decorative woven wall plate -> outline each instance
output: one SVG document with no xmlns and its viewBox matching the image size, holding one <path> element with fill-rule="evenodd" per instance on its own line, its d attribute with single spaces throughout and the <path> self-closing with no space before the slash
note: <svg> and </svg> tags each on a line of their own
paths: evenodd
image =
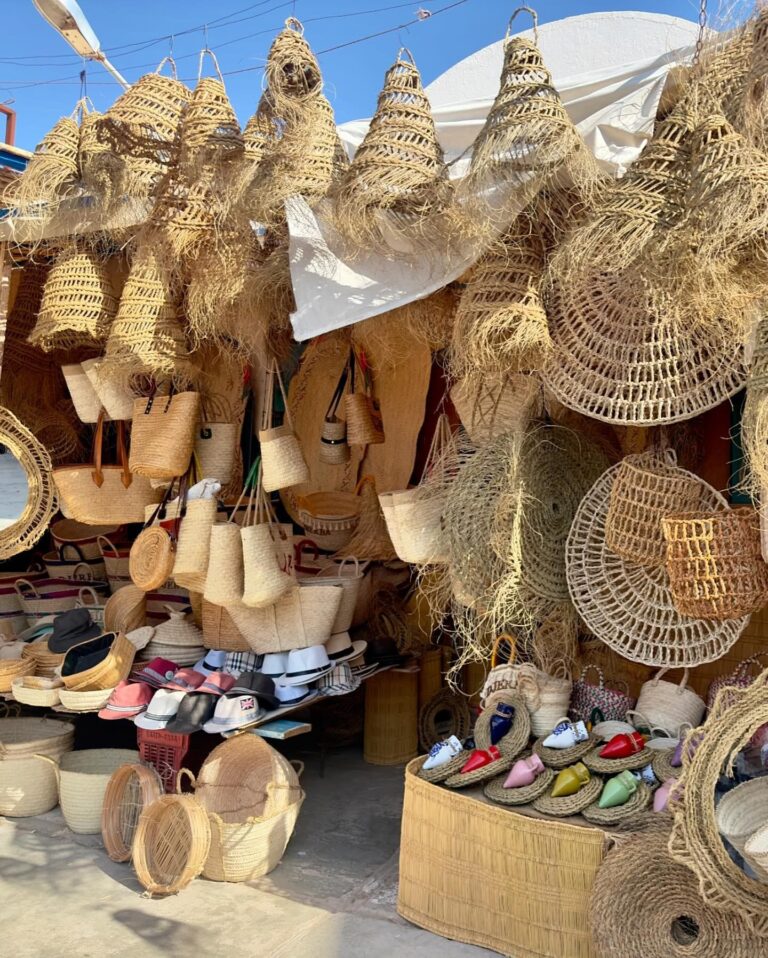
<svg viewBox="0 0 768 958">
<path fill-rule="evenodd" d="M 584 497 L 575 515 L 566 546 L 567 577 L 572 600 L 587 626 L 596 636 L 625 658 L 648 665 L 674 667 L 695 666 L 718 659 L 733 646 L 748 623 L 748 617 L 720 622 L 699 620 L 680 615 L 673 602 L 666 569 L 637 566 L 625 561 L 609 549 L 606 543 L 606 522 L 613 484 L 620 468 L 620 463 L 607 470 Z M 702 508 L 714 510 L 728 508 L 724 498 L 700 478 Z M 681 477 L 694 475 L 679 469 Z"/>
<path fill-rule="evenodd" d="M 755 730 L 768 721 L 768 670 L 745 689 L 727 687 L 720 690 L 704 728 L 696 730 L 700 739 L 694 751 L 684 747 L 682 773 L 669 804 L 675 819 L 668 849 L 673 858 L 691 870 L 698 879 L 699 891 L 707 906 L 719 913 L 733 912 L 739 915 L 739 921 L 761 938 L 768 938 L 768 895 L 765 884 L 749 877 L 732 861 L 718 830 L 715 803 L 715 788 L 725 763 L 727 773 L 731 771 L 738 751 L 746 747 Z M 754 953 L 762 953 L 766 948 L 764 943 Z"/>
<path fill-rule="evenodd" d="M 555 283 L 546 302 L 553 350 L 543 373 L 545 383 L 563 404 L 588 416 L 608 422 L 631 425 L 656 425 L 690 419 L 719 404 L 744 387 L 747 373 L 740 342 L 688 324 L 682 327 L 669 303 L 654 302 L 649 285 L 641 276 L 625 272 L 606 275 L 597 273 L 575 284 Z"/>
</svg>

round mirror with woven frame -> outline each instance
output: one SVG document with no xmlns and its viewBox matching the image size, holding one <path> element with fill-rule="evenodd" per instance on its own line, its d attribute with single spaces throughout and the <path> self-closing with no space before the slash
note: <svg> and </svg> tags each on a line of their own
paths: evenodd
<svg viewBox="0 0 768 958">
<path fill-rule="evenodd" d="M 0 406 L 0 444 L 6 447 L 8 453 L 15 457 L 26 475 L 28 491 L 26 503 L 18 517 L 4 528 L 0 528 L 0 561 L 31 548 L 44 534 L 57 507 L 55 487 L 50 457 L 47 451 L 26 426 L 22 424 L 10 410 Z"/>
</svg>

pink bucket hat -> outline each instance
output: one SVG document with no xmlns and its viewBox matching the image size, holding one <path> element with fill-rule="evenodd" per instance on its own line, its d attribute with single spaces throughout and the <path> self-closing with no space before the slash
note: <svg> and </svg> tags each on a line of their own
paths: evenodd
<svg viewBox="0 0 768 958">
<path fill-rule="evenodd" d="M 234 685 L 236 680 L 233 675 L 223 672 L 216 671 L 207 676 L 205 680 L 195 691 L 212 693 L 217 695 L 221 695 L 229 691 Z"/>
<path fill-rule="evenodd" d="M 191 668 L 180 668 L 173 676 L 170 680 L 164 683 L 163 688 L 187 692 L 196 691 L 206 679 L 206 675 Z"/>
<path fill-rule="evenodd" d="M 133 682 L 121 681 L 113 691 L 105 707 L 98 712 L 99 717 L 103 719 L 131 719 L 145 711 L 153 696 L 153 688 L 142 682 Z"/>
</svg>

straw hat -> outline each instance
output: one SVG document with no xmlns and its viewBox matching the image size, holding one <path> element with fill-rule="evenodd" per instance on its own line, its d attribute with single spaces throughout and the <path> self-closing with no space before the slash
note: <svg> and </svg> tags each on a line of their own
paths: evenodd
<svg viewBox="0 0 768 958">
<path fill-rule="evenodd" d="M 144 625 L 146 616 L 146 593 L 134 585 L 126 585 L 111 596 L 106 603 L 104 613 L 104 627 L 107 632 L 130 632 Z"/>
</svg>

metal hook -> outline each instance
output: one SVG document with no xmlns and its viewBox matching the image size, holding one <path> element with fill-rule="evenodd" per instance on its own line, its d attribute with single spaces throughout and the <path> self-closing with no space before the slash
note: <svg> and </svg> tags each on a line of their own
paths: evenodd
<svg viewBox="0 0 768 958">
<path fill-rule="evenodd" d="M 80 71 L 79 77 L 80 81 L 80 99 L 82 100 L 87 97 L 87 75 L 85 67 Z"/>
</svg>

